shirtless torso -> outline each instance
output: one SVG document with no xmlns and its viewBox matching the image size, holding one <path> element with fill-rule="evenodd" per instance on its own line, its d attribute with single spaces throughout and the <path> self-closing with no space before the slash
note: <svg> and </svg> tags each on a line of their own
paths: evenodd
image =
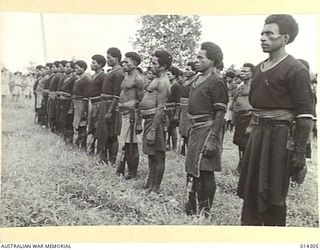
<svg viewBox="0 0 320 250">
<path fill-rule="evenodd" d="M 161 76 L 153 79 L 146 87 L 146 92 L 140 104 L 140 109 L 142 110 L 146 110 L 155 108 L 160 107 L 164 107 L 165 105 L 170 92 L 170 84 L 169 79 L 165 76 Z"/>
<path fill-rule="evenodd" d="M 119 105 L 121 105 L 124 107 L 132 108 L 137 103 L 141 101 L 143 97 L 143 93 L 144 83 L 143 79 L 137 71 L 137 70 L 132 71 L 134 72 L 129 72 L 125 77 L 121 84 L 121 91 L 119 99 Z"/>
</svg>

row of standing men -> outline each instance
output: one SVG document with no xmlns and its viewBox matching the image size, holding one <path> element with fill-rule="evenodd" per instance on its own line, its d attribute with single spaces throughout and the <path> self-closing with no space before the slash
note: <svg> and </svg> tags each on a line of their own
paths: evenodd
<svg viewBox="0 0 320 250">
<path fill-rule="evenodd" d="M 217 51 L 221 54 L 217 65 L 205 63 L 202 71 L 207 70 L 205 76 L 195 73 L 199 71 L 195 62 L 189 62 L 185 65 L 183 82 L 178 80 L 181 75 L 180 69 L 171 66 L 172 62 L 172 55 L 164 50 L 158 50 L 153 54 L 147 74 L 149 80 L 146 84 L 138 67 L 141 61 L 140 56 L 134 52 L 127 52 L 123 60 L 120 50 L 116 48 L 109 48 L 106 57 L 99 55 L 92 56 L 91 69 L 95 72 L 91 78 L 85 73 L 87 65 L 82 59 L 75 62 L 65 61 L 58 61 L 41 66 L 37 66 L 37 77 L 34 87 L 36 99 L 35 106 L 37 120 L 40 125 L 48 127 L 51 131 L 62 135 L 66 143 L 75 145 L 81 149 L 87 150 L 87 144 L 89 154 L 97 154 L 102 162 L 115 166 L 117 175 L 124 175 L 125 179 L 131 179 L 136 177 L 139 163 L 138 134 L 142 133 L 142 144 L 143 152 L 148 155 L 149 171 L 144 186 L 151 192 L 159 193 L 160 186 L 165 168 L 165 155 L 167 150 L 177 150 L 177 126 L 183 139 L 182 154 L 186 154 L 189 136 L 191 127 L 200 125 L 200 130 L 195 131 L 192 144 L 193 150 L 188 150 L 187 165 L 188 178 L 199 177 L 200 169 L 198 162 L 204 161 L 205 173 L 210 173 L 207 182 L 210 186 L 214 185 L 214 170 L 220 171 L 224 116 L 228 99 L 227 84 L 220 75 L 222 59 L 222 53 L 219 47 L 209 42 L 202 45 L 209 50 Z M 206 136 L 213 122 L 214 113 L 218 117 L 217 140 L 219 146 L 217 155 L 214 159 L 210 148 L 202 149 Z M 199 209 L 209 211 L 212 202 L 214 191 L 210 189 L 209 194 L 200 198 Z M 198 87 L 192 100 L 193 104 L 190 111 L 189 98 L 190 90 L 200 84 L 210 92 L 210 96 L 204 95 L 202 88 Z M 107 63 L 110 68 L 105 74 L 103 68 Z M 211 77 L 218 80 L 216 84 L 210 84 Z M 125 164 L 128 168 L 128 172 L 125 176 Z M 204 101 L 200 106 L 199 98 Z M 144 120 L 144 125 L 142 130 L 142 120 Z M 89 134 L 90 140 L 86 140 Z"/>
<path fill-rule="evenodd" d="M 97 142 L 97 153 L 101 160 L 117 166 L 117 173 L 124 174 L 125 164 L 129 166 L 127 180 L 136 176 L 139 157 L 137 134 L 142 133 L 142 150 L 148 157 L 149 170 L 145 185 L 151 193 L 158 193 L 165 169 L 166 143 L 165 132 L 170 129 L 170 122 L 177 120 L 176 109 L 181 108 L 180 116 L 186 118 L 186 124 L 180 120 L 180 125 L 186 126 L 187 151 L 185 163 L 187 181 L 191 186 L 186 205 L 186 212 L 191 215 L 200 211 L 209 216 L 216 187 L 214 171 L 221 171 L 221 159 L 225 112 L 227 111 L 228 97 L 227 84 L 220 74 L 223 63 L 223 54 L 219 46 L 211 42 L 201 43 L 194 66 L 198 73 L 181 86 L 170 84 L 170 74 L 176 74 L 170 69 L 172 62 L 172 55 L 164 50 L 156 50 L 151 57 L 150 70 L 154 78 L 144 86 L 144 82 L 137 68 L 141 61 L 140 56 L 134 52 L 127 52 L 123 61 L 120 51 L 116 48 L 108 48 L 106 59 L 100 55 L 93 56 L 91 67 L 95 73 L 91 79 L 84 73 L 87 67 L 85 61 L 65 62 L 65 73 L 52 73 L 63 67 L 63 62 L 57 62 L 41 68 L 42 76 L 39 80 L 36 88 L 37 98 L 36 108 L 39 122 L 45 125 L 46 115 L 50 130 L 62 131 L 67 142 L 72 140 L 73 131 L 77 134 L 75 144 L 82 148 L 86 147 L 87 132 L 93 136 L 90 148 Z M 306 146 L 315 113 L 309 73 L 305 66 L 285 51 L 285 46 L 295 40 L 299 27 L 291 15 L 270 15 L 265 21 L 260 40 L 263 51 L 269 54 L 269 58 L 252 69 L 252 78 L 249 99 L 252 113 L 249 126 L 251 131 L 243 157 L 237 194 L 244 200 L 241 217 L 241 225 L 271 225 L 284 226 L 286 222 L 286 199 L 290 178 L 302 172 L 305 166 L 305 154 Z M 175 89 L 183 88 L 187 96 L 180 91 L 179 101 L 172 101 L 168 98 L 174 98 Z M 112 68 L 105 73 L 101 70 L 106 63 Z"/>
</svg>

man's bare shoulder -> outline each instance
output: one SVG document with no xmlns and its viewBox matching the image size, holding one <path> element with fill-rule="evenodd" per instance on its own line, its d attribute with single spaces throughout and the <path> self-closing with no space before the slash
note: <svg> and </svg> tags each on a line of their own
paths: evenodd
<svg viewBox="0 0 320 250">
<path fill-rule="evenodd" d="M 170 82 L 168 78 L 169 77 L 164 76 L 166 77 L 157 78 L 158 80 L 158 88 L 160 89 L 164 89 L 170 87 Z"/>
<path fill-rule="evenodd" d="M 135 78 L 135 81 L 136 85 L 141 86 L 139 85 L 144 85 L 144 81 L 143 77 L 139 74 L 137 74 Z"/>
</svg>

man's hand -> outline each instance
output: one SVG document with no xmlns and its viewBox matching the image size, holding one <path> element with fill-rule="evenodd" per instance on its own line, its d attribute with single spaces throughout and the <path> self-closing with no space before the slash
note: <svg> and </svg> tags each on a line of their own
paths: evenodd
<svg viewBox="0 0 320 250">
<path fill-rule="evenodd" d="M 83 101 L 82 104 L 83 105 L 81 113 L 81 120 L 83 121 L 87 121 L 88 119 L 88 103 L 87 101 Z"/>
<path fill-rule="evenodd" d="M 72 114 L 73 112 L 73 104 L 71 103 L 67 112 L 67 114 Z"/>
<path fill-rule="evenodd" d="M 142 117 L 139 111 L 138 112 L 136 122 L 136 126 L 135 133 L 137 134 L 141 134 L 143 132 L 142 121 Z"/>
<path fill-rule="evenodd" d="M 137 123 L 135 132 L 137 135 L 142 133 L 143 129 L 141 124 L 138 124 Z"/>
<path fill-rule="evenodd" d="M 171 126 L 174 127 L 178 127 L 179 125 L 179 123 L 180 119 L 179 121 L 179 116 L 175 115 L 172 120 L 171 122 Z"/>
<path fill-rule="evenodd" d="M 215 155 L 218 145 L 218 137 L 216 135 L 212 134 L 211 134 L 208 140 L 204 146 L 203 151 L 203 156 L 209 158 L 213 157 Z"/>
<path fill-rule="evenodd" d="M 105 119 L 108 121 L 110 121 L 112 116 L 111 112 L 107 112 L 105 116 Z"/>
<path fill-rule="evenodd" d="M 83 111 L 81 115 L 81 121 L 87 121 L 88 117 L 88 113 L 85 111 Z"/>
<path fill-rule="evenodd" d="M 250 124 L 249 124 L 246 129 L 245 131 L 245 135 L 250 135 L 253 129 L 253 126 Z"/>
<path fill-rule="evenodd" d="M 305 177 L 307 173 L 307 167 L 305 166 L 304 168 L 297 173 L 295 174 L 291 177 L 291 181 L 296 182 L 298 184 L 302 184 L 304 181 Z"/>
<path fill-rule="evenodd" d="M 293 152 L 292 161 L 292 167 L 290 171 L 290 176 L 292 176 L 298 173 L 305 167 L 306 163 L 306 153 L 303 151 L 295 151 Z"/>
<path fill-rule="evenodd" d="M 152 145 L 155 144 L 156 130 L 153 128 L 152 127 L 148 133 L 147 133 L 146 137 L 147 143 L 148 145 Z"/>
</svg>

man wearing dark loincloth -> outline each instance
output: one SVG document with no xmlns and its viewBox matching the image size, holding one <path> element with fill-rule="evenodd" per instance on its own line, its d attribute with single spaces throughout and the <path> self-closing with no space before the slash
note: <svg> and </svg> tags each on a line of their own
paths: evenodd
<svg viewBox="0 0 320 250">
<path fill-rule="evenodd" d="M 66 63 L 65 70 L 66 75 L 60 83 L 59 92 L 60 112 L 59 116 L 58 121 L 60 127 L 61 133 L 66 144 L 72 145 L 73 141 L 73 134 L 74 136 L 73 129 L 73 111 L 72 102 L 73 88 L 76 77 L 74 73 L 74 63 L 71 61 Z"/>
<path fill-rule="evenodd" d="M 124 73 L 120 65 L 121 58 L 122 56 L 120 50 L 117 48 L 113 47 L 108 49 L 107 54 L 107 64 L 112 68 L 106 74 L 102 85 L 101 98 L 101 105 L 97 124 L 96 133 L 96 137 L 98 142 L 97 147 L 97 152 L 99 155 L 101 162 L 107 163 L 109 162 L 111 166 L 115 167 L 115 165 L 118 149 L 118 140 L 117 136 L 120 135 L 121 127 L 121 115 L 119 111 L 118 103 L 120 92 L 120 87 L 122 82 L 124 78 Z"/>
<path fill-rule="evenodd" d="M 286 200 L 291 176 L 296 176 L 305 170 L 306 146 L 314 115 L 314 106 L 310 82 L 309 72 L 303 64 L 292 56 L 287 54 L 285 48 L 287 44 L 293 42 L 298 32 L 298 25 L 291 15 L 271 15 L 266 18 L 260 39 L 263 52 L 269 53 L 269 57 L 254 68 L 249 96 L 249 101 L 253 109 L 252 119 L 253 125 L 244 156 L 238 187 L 238 196 L 243 199 L 241 219 L 241 225 L 286 226 Z"/>
<path fill-rule="evenodd" d="M 59 64 L 58 71 L 60 74 L 58 85 L 56 92 L 56 106 L 55 110 L 56 124 L 55 129 L 56 127 L 56 133 L 61 136 L 62 136 L 62 133 L 60 121 L 61 105 L 60 93 L 61 89 L 62 83 L 66 76 L 66 70 L 65 65 L 66 67 L 67 61 L 65 60 L 61 60 Z"/>
<path fill-rule="evenodd" d="M 189 62 L 187 64 L 184 68 L 184 79 L 185 79 L 182 83 L 181 87 L 180 108 L 179 132 L 183 140 L 183 141 L 181 149 L 181 154 L 185 156 L 188 142 L 188 135 L 190 127 L 191 126 L 190 121 L 188 117 L 188 106 L 190 89 L 194 80 L 196 79 L 196 77 L 195 62 Z"/>
<path fill-rule="evenodd" d="M 57 119 L 56 116 L 56 105 L 57 93 L 59 82 L 61 76 L 61 72 L 59 72 L 59 66 L 60 62 L 59 61 L 55 61 L 52 65 L 52 73 L 53 75 L 50 81 L 49 86 L 48 105 L 47 104 L 48 111 L 47 109 L 48 115 L 48 124 L 51 132 L 56 132 Z"/>
<path fill-rule="evenodd" d="M 192 180 L 192 188 L 190 192 L 194 195 L 189 195 L 186 209 L 187 214 L 191 214 L 197 211 L 196 201 L 198 201 L 198 212 L 203 213 L 207 217 L 209 216 L 216 188 L 214 171 L 221 171 L 221 159 L 224 118 L 228 101 L 228 96 L 227 87 L 222 77 L 217 74 L 217 69 L 221 64 L 223 59 L 223 55 L 219 46 L 211 42 L 206 42 L 202 44 L 197 56 L 196 69 L 200 73 L 196 81 L 193 82 L 190 90 L 188 111 L 191 122 L 191 128 L 189 134 L 188 151 L 186 156 L 185 169 L 187 173 L 187 181 Z"/>
<path fill-rule="evenodd" d="M 86 151 L 87 132 L 88 114 L 89 90 L 90 85 L 92 80 L 85 74 L 84 74 L 87 68 L 87 64 L 82 60 L 77 60 L 75 63 L 75 71 L 77 78 L 74 83 L 73 90 L 73 106 L 74 112 L 73 125 L 74 131 L 76 134 L 75 143 L 77 147 L 85 151 Z"/>
<path fill-rule="evenodd" d="M 104 56 L 97 54 L 92 56 L 91 69 L 95 72 L 91 78 L 91 82 L 89 94 L 90 105 L 88 127 L 88 135 L 92 135 L 89 147 L 90 147 L 89 152 L 90 155 L 94 155 L 95 151 L 95 145 L 97 139 L 95 135 L 97 126 L 101 103 L 101 97 L 102 85 L 104 80 L 105 74 L 103 68 L 106 64 L 106 60 Z"/>
<path fill-rule="evenodd" d="M 166 105 L 166 112 L 168 119 L 168 128 L 166 142 L 167 140 L 167 151 L 170 151 L 171 149 L 175 151 L 177 148 L 177 139 L 178 141 L 177 126 L 179 125 L 180 109 L 180 107 L 181 85 L 178 83 L 178 79 L 180 75 L 180 70 L 177 68 L 172 66 L 168 69 L 167 73 L 170 83 L 170 92 Z"/>
</svg>

